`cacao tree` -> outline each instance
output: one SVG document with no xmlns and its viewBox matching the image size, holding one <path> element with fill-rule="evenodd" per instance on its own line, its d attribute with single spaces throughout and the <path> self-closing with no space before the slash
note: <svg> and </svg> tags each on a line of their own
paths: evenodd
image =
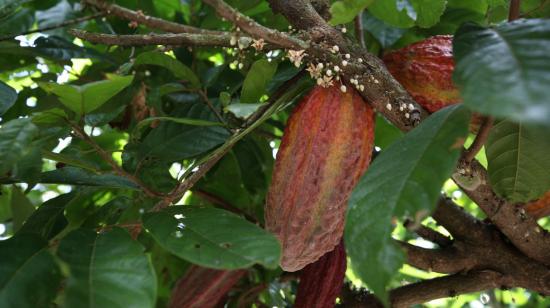
<svg viewBox="0 0 550 308">
<path fill-rule="evenodd" d="M 0 0 L 0 307 L 408 307 L 416 305 L 428 307 L 549 307 L 550 287 L 550 123 L 550 2 L 545 0 L 337 0 Z"/>
</svg>

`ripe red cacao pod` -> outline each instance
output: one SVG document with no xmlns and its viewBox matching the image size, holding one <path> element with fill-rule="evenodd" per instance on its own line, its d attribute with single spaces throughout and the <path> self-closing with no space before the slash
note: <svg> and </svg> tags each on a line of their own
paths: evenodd
<svg viewBox="0 0 550 308">
<path fill-rule="evenodd" d="M 275 163 L 272 180 L 267 197 L 265 215 L 266 227 L 277 236 L 282 245 L 282 259 L 280 265 L 286 271 L 297 271 L 318 259 L 337 245 L 343 233 L 346 204 L 352 190 L 370 162 L 374 135 L 374 113 L 370 106 L 364 102 L 360 95 L 353 90 L 342 93 L 337 85 L 329 88 L 316 87 L 305 97 L 293 111 L 285 129 Z"/>
<path fill-rule="evenodd" d="M 550 216 L 550 191 L 548 191 L 540 198 L 539 199 L 529 203 L 525 204 L 524 207 L 525 210 L 528 214 L 537 219 L 547 216 Z"/>
<path fill-rule="evenodd" d="M 247 270 L 218 270 L 206 268 L 198 266 L 191 266 L 182 278 L 176 284 L 172 292 L 169 308 L 207 308 L 216 307 L 220 302 L 239 280 L 246 274 Z"/>
<path fill-rule="evenodd" d="M 383 60 L 386 66 L 395 79 L 399 81 L 414 99 L 418 103 L 427 110 L 432 113 L 446 106 L 462 102 L 459 93 L 452 80 L 452 75 L 455 67 L 452 51 L 452 35 L 438 35 L 421 41 L 408 46 L 388 53 L 383 56 Z"/>
<path fill-rule="evenodd" d="M 306 266 L 300 273 L 300 279 L 294 308 L 333 308 L 336 300 L 343 286 L 346 269 L 346 256 L 343 239 L 340 243 L 333 251 L 327 253 L 315 262 Z"/>
</svg>

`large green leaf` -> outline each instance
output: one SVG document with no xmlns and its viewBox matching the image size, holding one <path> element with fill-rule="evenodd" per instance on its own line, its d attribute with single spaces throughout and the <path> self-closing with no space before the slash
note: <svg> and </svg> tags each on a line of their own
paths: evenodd
<svg viewBox="0 0 550 308">
<path fill-rule="evenodd" d="M 172 120 L 163 122 L 156 128 L 151 131 L 143 140 L 138 149 L 138 158 L 141 159 L 152 157 L 168 161 L 177 161 L 193 157 L 211 149 L 222 143 L 229 137 L 229 133 L 225 128 L 217 126 L 200 126 L 196 125 L 212 124 L 217 120 L 212 112 L 205 104 L 196 101 L 188 102 L 182 102 L 179 94 L 171 95 L 176 103 L 181 104 L 180 108 L 175 114 L 175 118 L 182 119 L 177 121 Z M 181 124 L 189 121 L 193 121 L 193 125 L 187 124 Z"/>
<path fill-rule="evenodd" d="M 280 246 L 277 240 L 272 234 L 236 215 L 220 209 L 211 208 L 183 207 L 172 207 L 164 211 L 145 215 L 143 219 L 145 228 L 161 246 L 176 255 L 190 262 L 207 267 L 221 269 L 229 269 L 246 268 L 257 263 L 270 268 L 276 268 L 279 262 L 280 254 Z"/>
<path fill-rule="evenodd" d="M 33 124 L 29 118 L 19 118 L 5 123 L 0 129 L 0 175 L 3 175 L 13 167 L 19 159 L 27 150 L 33 139 L 38 133 L 38 128 Z"/>
<path fill-rule="evenodd" d="M 147 308 L 155 306 L 156 298 L 156 278 L 149 258 L 144 254 L 142 246 L 131 238 L 125 230 L 117 228 L 107 232 L 98 233 L 91 229 L 79 229 L 70 233 L 61 241 L 58 251 L 59 257 L 69 265 L 70 273 L 65 290 L 65 307 L 91 308 L 116 307 L 126 307 Z"/>
<path fill-rule="evenodd" d="M 64 215 L 65 207 L 69 202 L 75 198 L 76 194 L 73 192 L 67 194 L 63 194 L 57 197 L 51 199 L 45 202 L 27 219 L 22 227 L 18 232 L 18 234 L 28 234 L 30 233 L 39 235 L 46 239 L 50 239 L 56 235 L 67 226 L 67 220 Z"/>
<path fill-rule="evenodd" d="M 486 143 L 486 153 L 488 161 L 488 168 L 489 178 L 493 187 L 497 193 L 513 202 L 527 202 L 539 197 L 550 189 L 550 133 L 546 130 L 515 123 L 511 121 L 504 120 L 495 124 Z"/>
<path fill-rule="evenodd" d="M 335 1 L 331 6 L 330 10 L 331 14 L 331 18 L 330 23 L 334 25 L 339 24 L 344 24 L 350 22 L 365 8 L 371 4 L 374 0 L 342 0 L 338 1 Z"/>
<path fill-rule="evenodd" d="M 176 78 L 184 80 L 189 81 L 194 88 L 200 88 L 200 80 L 192 70 L 188 67 L 179 61 L 172 57 L 164 53 L 158 52 L 145 52 L 137 56 L 134 62 L 134 66 L 143 65 L 155 65 L 163 67 L 167 69 L 173 73 Z"/>
<path fill-rule="evenodd" d="M 277 68 L 277 64 L 273 61 L 269 62 L 269 61 L 265 59 L 261 59 L 254 62 L 248 72 L 243 84 L 240 101 L 243 103 L 258 103 L 263 94 L 266 94 L 267 85 L 272 78 L 275 73 Z"/>
<path fill-rule="evenodd" d="M 8 85 L 1 81 L 0 82 L 0 116 L 2 115 L 16 102 L 17 98 L 17 92 L 12 88 Z"/>
<path fill-rule="evenodd" d="M 88 113 L 98 108 L 106 102 L 112 97 L 121 91 L 126 87 L 131 84 L 134 76 L 125 76 L 109 75 L 110 79 L 101 81 L 93 82 L 81 86 L 65 84 L 49 83 L 38 83 L 45 91 L 50 92 L 58 96 L 60 100 L 65 106 L 79 115 Z"/>
<path fill-rule="evenodd" d="M 42 173 L 40 177 L 40 183 L 52 183 L 59 184 L 78 185 L 95 186 L 115 188 L 137 189 L 137 185 L 126 178 L 111 174 L 98 174 L 89 172 L 79 168 L 71 167 L 66 167 Z"/>
<path fill-rule="evenodd" d="M 13 223 L 13 229 L 17 232 L 21 227 L 27 218 L 33 213 L 35 209 L 32 203 L 18 187 L 14 185 L 12 189 L 11 198 L 11 208 Z"/>
<path fill-rule="evenodd" d="M 476 25 L 468 24 L 460 28 L 454 39 L 454 54 L 456 61 L 455 80 L 460 87 L 464 103 L 474 110 L 483 113 L 529 123 L 539 123 L 550 127 L 550 105 L 548 101 L 550 92 L 550 20 L 534 20 L 520 20 L 510 23 L 502 24 L 493 28 L 484 28 Z"/>
<path fill-rule="evenodd" d="M 59 269 L 53 257 L 47 250 L 47 242 L 36 235 L 20 235 L 4 241 L 0 241 L 0 307 L 16 307 L 21 308 L 50 307 L 51 301 L 55 298 L 61 278 Z"/>
<path fill-rule="evenodd" d="M 438 22 L 446 7 L 446 0 L 376 0 L 373 4 L 369 6 L 369 12 L 376 17 L 384 21 L 393 26 L 401 28 L 408 28 L 417 25 L 426 28 L 433 26 Z"/>
<path fill-rule="evenodd" d="M 439 196 L 442 185 L 451 174 L 459 157 L 462 146 L 468 131 L 469 111 L 463 106 L 455 105 L 441 110 L 430 116 L 416 128 L 381 152 L 355 188 L 350 199 L 345 232 L 346 246 L 353 270 L 378 295 L 384 299 L 386 295 L 385 287 L 392 277 L 403 264 L 404 258 L 402 251 L 394 244 L 391 238 L 392 227 L 391 220 L 394 216 L 400 217 L 405 215 L 414 219 L 425 217 L 433 208 Z"/>
</svg>

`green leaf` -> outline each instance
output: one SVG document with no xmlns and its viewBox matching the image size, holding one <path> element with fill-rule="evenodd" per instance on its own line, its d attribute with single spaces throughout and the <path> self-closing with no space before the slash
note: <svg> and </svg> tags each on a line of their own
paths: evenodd
<svg viewBox="0 0 550 308">
<path fill-rule="evenodd" d="M 32 122 L 39 126 L 62 126 L 67 124 L 68 117 L 66 113 L 63 109 L 59 108 L 51 108 L 53 109 L 46 110 L 42 112 L 34 113 L 32 116 Z"/>
<path fill-rule="evenodd" d="M 89 161 L 68 155 L 46 151 L 42 151 L 43 158 L 59 162 L 68 165 L 81 168 L 90 171 L 94 172 L 98 172 L 98 167 L 94 164 L 89 162 Z"/>
<path fill-rule="evenodd" d="M 16 307 L 21 308 L 50 307 L 52 301 L 55 297 L 61 280 L 59 269 L 53 257 L 47 250 L 47 242 L 36 235 L 20 235 L 0 242 L 0 307 Z"/>
<path fill-rule="evenodd" d="M 27 218 L 32 215 L 35 209 L 32 203 L 21 191 L 17 186 L 13 186 L 12 190 L 11 199 L 11 209 L 13 221 L 13 226 L 15 233 L 19 230 Z"/>
<path fill-rule="evenodd" d="M 224 142 L 229 136 L 229 132 L 224 128 L 216 126 L 201 126 L 185 124 L 179 124 L 194 119 L 193 124 L 203 124 L 216 122 L 216 118 L 210 109 L 202 103 L 194 101 L 190 102 L 177 102 L 181 105 L 179 110 L 175 113 L 173 118 L 186 119 L 178 122 L 172 121 L 164 121 L 157 127 L 152 129 L 150 133 L 146 135 L 139 147 L 138 152 L 138 159 L 142 159 L 152 157 L 168 161 L 177 161 L 193 157 L 205 152 Z"/>
<path fill-rule="evenodd" d="M 187 118 L 165 117 L 149 117 L 139 122 L 135 127 L 132 133 L 134 138 L 139 138 L 140 131 L 147 126 L 156 121 L 168 121 L 176 123 L 189 125 L 196 126 L 223 126 L 223 124 L 219 122 L 216 122 L 198 119 Z"/>
<path fill-rule="evenodd" d="M 550 134 L 548 130 L 537 127 L 531 127 L 506 120 L 502 120 L 495 124 L 486 143 L 486 153 L 488 161 L 488 169 L 489 179 L 495 191 L 501 196 L 515 203 L 531 201 L 541 196 L 550 189 Z"/>
<path fill-rule="evenodd" d="M 547 100 L 550 95 L 550 42 L 550 20 L 518 20 L 511 23 L 502 24 L 493 28 L 484 28 L 476 25 L 468 24 L 460 28 L 455 37 L 453 49 L 456 62 L 454 77 L 455 81 L 461 88 L 461 94 L 466 105 L 478 112 L 504 118 L 509 118 L 517 122 L 550 125 L 550 105 Z"/>
<path fill-rule="evenodd" d="M 410 0 L 417 14 L 416 24 L 420 27 L 424 28 L 428 28 L 438 23 L 445 10 L 447 0 Z"/>
<path fill-rule="evenodd" d="M 168 55 L 164 53 L 151 51 L 153 52 L 148 52 L 142 53 L 135 58 L 134 66 L 145 65 L 154 65 L 163 67 L 167 69 L 174 74 L 176 78 L 184 80 L 189 81 L 194 88 L 200 88 L 200 80 L 192 70 L 188 67 L 179 61 Z"/>
<path fill-rule="evenodd" d="M 414 24 L 414 20 L 410 18 L 407 12 L 407 8 L 403 8 L 402 10 L 398 10 L 396 3 L 396 0 L 377 0 L 372 4 L 370 5 L 368 9 L 371 14 L 377 18 L 385 22 L 390 25 L 400 28 L 411 28 Z"/>
<path fill-rule="evenodd" d="M 236 117 L 241 118 L 246 118 L 255 112 L 259 108 L 263 105 L 262 103 L 254 104 L 249 104 L 235 103 L 230 105 L 225 109 L 228 111 L 234 114 Z"/>
<path fill-rule="evenodd" d="M 240 99 L 241 103 L 258 103 L 260 99 L 266 92 L 267 86 L 269 82 L 272 78 L 275 73 L 277 68 L 277 64 L 273 61 L 269 62 L 269 61 L 265 59 L 261 59 L 254 62 L 248 72 L 243 84 L 242 90 Z"/>
<path fill-rule="evenodd" d="M 409 28 L 415 25 L 425 28 L 429 28 L 439 22 L 440 18 L 444 11 L 446 6 L 446 0 L 390 0 L 378 0 L 369 6 L 369 12 L 376 17 L 395 27 L 404 28 Z"/>
<path fill-rule="evenodd" d="M 391 237 L 392 230 L 391 219 L 395 216 L 400 217 L 406 215 L 414 219 L 421 219 L 429 214 L 438 199 L 442 185 L 449 177 L 454 169 L 460 154 L 462 146 L 468 131 L 469 113 L 464 106 L 454 105 L 443 109 L 433 114 L 412 131 L 380 153 L 356 186 L 349 201 L 349 208 L 347 213 L 345 234 L 346 248 L 354 271 L 382 299 L 386 298 L 386 286 L 392 277 L 402 265 L 405 259 L 401 250 L 396 246 Z"/>
<path fill-rule="evenodd" d="M 55 60 L 66 61 L 76 58 L 88 58 L 111 62 L 113 62 L 110 58 L 103 54 L 94 50 L 76 45 L 69 41 L 63 38 L 54 36 L 50 36 L 46 37 L 40 37 L 35 40 L 33 46 L 26 48 L 30 52 L 36 55 Z"/>
<path fill-rule="evenodd" d="M 142 246 L 131 238 L 125 230 L 117 228 L 110 231 L 98 234 L 93 229 L 78 229 L 68 234 L 61 242 L 57 253 L 61 259 L 68 263 L 70 270 L 70 275 L 67 282 L 65 303 L 65 307 L 87 307 L 91 308 L 110 307 L 128 307 L 147 308 L 155 306 L 156 298 L 156 278 L 149 258 L 144 254 Z"/>
<path fill-rule="evenodd" d="M 143 219 L 145 228 L 163 248 L 188 261 L 202 266 L 219 269 L 233 269 L 244 268 L 257 264 L 270 268 L 276 268 L 279 262 L 280 254 L 280 246 L 276 238 L 268 232 L 236 215 L 226 211 L 214 208 L 194 208 L 178 206 L 170 208 L 161 212 L 146 214 Z"/>
<path fill-rule="evenodd" d="M 0 116 L 4 114 L 16 101 L 18 96 L 16 91 L 13 88 L 1 81 L 0 82 Z"/>
<path fill-rule="evenodd" d="M 488 9 L 488 5 L 487 0 L 449 0 L 448 3 L 448 7 L 453 8 L 458 8 L 470 10 L 482 14 L 486 14 Z"/>
<path fill-rule="evenodd" d="M 28 183 L 37 183 L 41 172 L 43 163 L 41 153 L 40 146 L 35 143 L 34 142 L 28 150 L 22 157 L 20 157 L 17 163 L 12 170 L 13 177 L 20 179 Z"/>
<path fill-rule="evenodd" d="M 131 84 L 134 76 L 125 76 L 109 75 L 110 79 L 101 81 L 93 82 L 81 86 L 65 84 L 49 83 L 39 83 L 40 87 L 46 91 L 54 94 L 58 96 L 60 100 L 65 106 L 79 115 L 82 115 L 90 112 L 100 107 L 112 97 L 121 91 L 126 87 Z"/>
<path fill-rule="evenodd" d="M 390 25 L 379 19 L 375 17 L 367 11 L 363 15 L 363 28 L 366 30 L 376 38 L 385 49 L 391 46 L 395 43 L 404 35 L 407 30 L 395 27 Z"/>
<path fill-rule="evenodd" d="M 351 0 L 342 0 L 340 1 L 335 1 L 330 8 L 331 16 L 330 24 L 335 25 L 339 24 L 343 24 L 351 22 L 362 10 L 371 4 L 375 0 L 359 0 L 355 1 Z"/>
<path fill-rule="evenodd" d="M 31 122 L 29 118 L 19 118 L 5 123 L 0 129 L 0 175 L 4 174 L 12 168 L 13 166 L 27 150 L 33 139 L 38 133 L 38 128 Z"/>
<path fill-rule="evenodd" d="M 42 173 L 40 179 L 40 183 L 51 183 L 58 184 L 79 185 L 94 186 L 116 188 L 137 189 L 137 185 L 126 178 L 110 174 L 99 174 L 93 173 L 74 167 L 64 167 L 62 168 Z"/>
<path fill-rule="evenodd" d="M 67 226 L 68 222 L 64 215 L 65 207 L 69 202 L 75 198 L 76 193 L 73 192 L 61 195 L 44 202 L 26 221 L 22 228 L 18 231 L 17 235 L 22 234 L 36 234 L 48 240 L 52 238 Z"/>
</svg>

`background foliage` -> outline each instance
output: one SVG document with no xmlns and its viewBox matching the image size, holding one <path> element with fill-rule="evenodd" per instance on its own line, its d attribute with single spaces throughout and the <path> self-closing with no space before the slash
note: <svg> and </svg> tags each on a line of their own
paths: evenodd
<svg viewBox="0 0 550 308">
<path fill-rule="evenodd" d="M 291 306 L 296 284 L 278 281 L 280 248 L 274 236 L 263 230 L 263 207 L 275 156 L 289 111 L 313 82 L 304 77 L 278 101 L 277 108 L 253 128 L 233 137 L 251 114 L 266 104 L 282 85 L 301 71 L 286 60 L 284 51 L 256 52 L 250 49 L 165 47 L 122 48 L 91 44 L 74 38 L 67 30 L 77 28 L 95 32 L 125 34 L 148 34 L 151 30 L 111 16 L 100 16 L 67 26 L 25 35 L 19 34 L 95 14 L 76 0 L 0 0 L 0 289 L 0 307 L 46 307 L 52 304 L 73 307 L 165 307 L 174 283 L 191 263 L 221 269 L 251 268 L 241 290 L 264 283 L 268 286 L 258 295 L 261 302 L 269 306 Z M 406 136 L 381 117 L 377 117 L 375 145 L 382 151 L 352 195 L 346 233 L 351 266 L 346 277 L 355 284 L 384 295 L 386 288 L 438 276 L 403 264 L 403 256 L 390 240 L 390 235 L 420 245 L 430 245 L 389 220 L 412 216 L 422 220 L 432 210 L 441 189 L 478 218 L 484 214 L 449 180 L 460 150 L 448 151 L 457 138 L 473 139 L 465 132 L 471 110 L 500 118 L 488 139 L 487 150 L 477 156 L 487 166 L 491 182 L 499 194 L 515 202 L 533 201 L 550 189 L 549 131 L 550 27 L 550 3 L 543 0 L 521 1 L 522 20 L 507 25 L 508 2 L 503 0 L 376 0 L 360 1 L 344 0 L 331 2 L 332 24 L 346 26 L 353 36 L 353 19 L 360 11 L 367 49 L 378 55 L 437 34 L 455 34 L 456 83 L 461 87 L 464 105 L 439 111 Z M 157 0 L 118 0 L 117 4 L 161 18 L 206 29 L 235 30 L 231 24 L 217 17 L 212 8 L 199 1 Z M 433 307 L 478 307 L 490 301 L 512 306 L 548 307 L 550 300 L 525 290 L 513 289 L 459 296 L 426 304 Z M 152 214 L 159 195 L 170 191 L 200 163 L 230 143 L 234 147 L 178 202 L 179 206 Z M 289 25 L 281 15 L 273 14 L 266 0 L 232 0 L 226 2 L 265 26 L 286 31 Z M 228 299 L 235 306 L 238 295 Z M 539 221 L 548 228 L 548 220 Z M 428 218 L 423 223 L 434 225 Z"/>
</svg>

